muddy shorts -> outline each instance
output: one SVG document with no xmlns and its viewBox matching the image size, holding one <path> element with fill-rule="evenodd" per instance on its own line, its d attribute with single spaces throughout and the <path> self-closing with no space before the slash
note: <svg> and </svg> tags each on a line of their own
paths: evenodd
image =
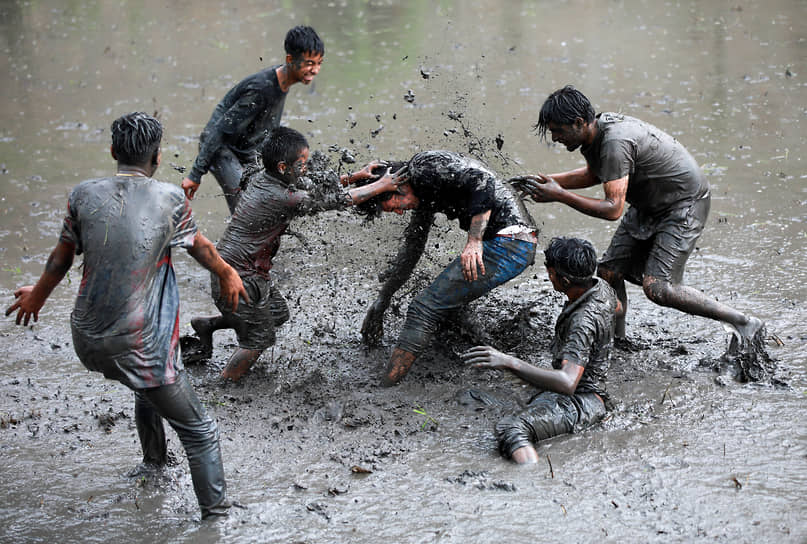
<svg viewBox="0 0 807 544">
<path fill-rule="evenodd" d="M 418 294 L 408 308 L 406 319 L 398 340 L 397 347 L 414 354 L 419 354 L 427 347 L 433 335 L 444 320 L 464 305 L 484 295 L 496 287 L 517 276 L 534 262 L 536 244 L 513 238 L 497 237 L 483 242 L 483 258 L 486 274 L 471 282 L 464 280 L 460 256 L 452 261 L 425 290 Z"/>
<path fill-rule="evenodd" d="M 623 275 L 626 280 L 641 286 L 644 276 L 651 276 L 676 285 L 682 282 L 685 265 L 704 227 L 710 208 L 710 198 L 707 197 L 697 201 L 689 207 L 674 211 L 659 221 L 648 233 L 636 234 L 645 227 L 637 223 L 637 212 L 631 208 L 621 222 L 600 262 L 603 268 Z"/>
<path fill-rule="evenodd" d="M 286 302 L 271 280 L 253 276 L 242 278 L 243 285 L 250 299 L 249 303 L 240 298 L 237 310 L 233 313 L 220 300 L 219 282 L 217 276 L 211 274 L 211 292 L 216 305 L 224 317 L 234 324 L 234 328 L 240 348 L 251 350 L 264 350 L 275 343 L 275 328 L 286 322 L 289 318 L 289 310 Z"/>
<path fill-rule="evenodd" d="M 572 396 L 546 391 L 536 395 L 522 412 L 503 418 L 496 424 L 495 431 L 501 453 L 509 458 L 515 450 L 558 435 L 576 432 L 597 422 L 606 414 L 606 408 L 602 400 L 594 393 L 579 393 Z"/>
</svg>

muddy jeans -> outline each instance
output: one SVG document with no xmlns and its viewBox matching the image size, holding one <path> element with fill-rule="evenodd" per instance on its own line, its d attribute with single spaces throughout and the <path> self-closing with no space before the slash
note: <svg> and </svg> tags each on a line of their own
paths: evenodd
<svg viewBox="0 0 807 544">
<path fill-rule="evenodd" d="M 602 419 L 606 412 L 605 405 L 595 393 L 584 393 L 568 395 L 545 391 L 534 397 L 524 410 L 518 414 L 505 417 L 496 424 L 495 431 L 501 453 L 508 458 L 518 449 L 558 435 L 570 433 L 591 425 Z"/>
<path fill-rule="evenodd" d="M 185 372 L 181 372 L 175 383 L 154 388 L 135 390 L 135 421 L 144 455 L 144 462 L 162 465 L 167 461 L 166 441 L 162 418 L 166 420 L 176 432 L 186 452 L 188 459 L 194 488 L 203 517 L 225 514 L 228 507 L 223 466 L 219 444 L 219 434 L 215 421 L 206 413 L 190 383 Z"/>
<path fill-rule="evenodd" d="M 484 295 L 496 287 L 517 276 L 534 262 L 536 244 L 516 239 L 497 237 L 483 242 L 483 258 L 486 274 L 471 282 L 465 280 L 462 273 L 462 266 L 460 256 L 451 262 L 427 289 L 418 294 L 409 306 L 405 322 L 397 343 L 397 347 L 414 354 L 419 354 L 425 349 L 439 326 L 446 318 L 466 304 Z"/>
</svg>

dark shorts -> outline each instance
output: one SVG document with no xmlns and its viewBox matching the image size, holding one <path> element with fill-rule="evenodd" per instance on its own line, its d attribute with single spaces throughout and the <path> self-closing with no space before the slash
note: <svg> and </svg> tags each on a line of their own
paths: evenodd
<svg viewBox="0 0 807 544">
<path fill-rule="evenodd" d="M 635 234 L 637 229 L 635 224 L 637 214 L 631 209 L 620 224 L 600 262 L 603 268 L 623 275 L 626 280 L 641 286 L 644 276 L 651 276 L 677 285 L 682 282 L 685 265 L 704 227 L 710 208 L 710 198 L 706 197 L 693 203 L 690 207 L 676 210 L 660 220 L 646 239 Z"/>
<path fill-rule="evenodd" d="M 572 396 L 546 391 L 540 393 L 533 398 L 524 410 L 517 414 L 502 418 L 497 424 L 495 430 L 501 453 L 509 458 L 515 450 L 555 436 L 575 432 L 598 422 L 606 413 L 606 408 L 602 400 L 594 393 L 577 393 Z"/>
<path fill-rule="evenodd" d="M 240 348 L 251 350 L 263 350 L 275 343 L 275 328 L 286 322 L 289 318 L 289 310 L 286 302 L 271 280 L 255 276 L 242 278 L 243 285 L 250 299 L 249 304 L 241 298 L 236 311 L 232 313 L 220 300 L 219 282 L 217 277 L 211 274 L 211 292 L 216 305 L 221 312 L 223 316 L 235 324 L 234 328 Z"/>
</svg>

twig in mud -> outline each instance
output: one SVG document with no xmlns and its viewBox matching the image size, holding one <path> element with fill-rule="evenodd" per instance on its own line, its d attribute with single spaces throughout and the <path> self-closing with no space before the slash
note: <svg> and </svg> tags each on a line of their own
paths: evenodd
<svg viewBox="0 0 807 544">
<path fill-rule="evenodd" d="M 550 476 L 553 480 L 554 478 L 554 472 L 549 454 L 547 454 L 546 457 L 547 462 L 548 462 L 550 472 Z"/>
<path fill-rule="evenodd" d="M 736 490 L 741 490 L 743 486 L 741 482 L 735 477 L 737 476 L 732 476 L 731 480 L 733 481 Z"/>
<path fill-rule="evenodd" d="M 566 516 L 567 514 L 567 510 L 566 510 L 564 505 L 562 504 L 560 504 L 560 506 L 563 512 L 563 515 Z"/>
</svg>

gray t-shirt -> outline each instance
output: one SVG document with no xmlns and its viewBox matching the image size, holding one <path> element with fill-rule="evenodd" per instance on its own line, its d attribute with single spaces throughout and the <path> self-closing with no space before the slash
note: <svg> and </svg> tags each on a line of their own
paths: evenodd
<svg viewBox="0 0 807 544">
<path fill-rule="evenodd" d="M 101 372 L 108 378 L 117 380 L 133 389 L 149 388 L 173 383 L 183 367 L 179 355 L 179 295 L 171 259 L 171 247 L 192 248 L 197 230 L 189 204 L 180 188 L 150 178 L 114 176 L 82 182 L 71 191 L 61 236 L 61 241 L 74 245 L 77 254 L 84 254 L 83 274 L 71 319 L 71 325 L 75 350 L 83 364 L 90 370 Z"/>
<path fill-rule="evenodd" d="M 564 359 L 584 367 L 584 371 L 578 383 L 575 393 L 596 393 L 607 400 L 606 381 L 614 335 L 615 322 L 616 296 L 612 288 L 603 279 L 595 278 L 596 284 L 573 302 L 567 302 L 557 320 L 551 347 L 553 368 L 560 369 Z"/>
<path fill-rule="evenodd" d="M 245 173 L 247 178 L 241 197 L 230 221 L 216 247 L 223 259 L 235 269 L 242 278 L 255 275 L 268 279 L 273 259 L 280 246 L 280 238 L 286 231 L 291 221 L 296 217 L 315 214 L 322 211 L 348 208 L 348 197 L 341 188 L 335 175 L 329 184 L 308 184 L 308 190 L 302 190 L 273 177 L 263 170 Z"/>
<path fill-rule="evenodd" d="M 657 221 L 669 212 L 690 206 L 693 202 L 709 195 L 709 184 L 693 157 L 676 139 L 652 125 L 635 118 L 614 113 L 602 113 L 596 118 L 598 133 L 592 144 L 581 149 L 590 170 L 601 183 L 628 176 L 629 181 L 626 200 L 635 210 L 637 223 Z"/>
</svg>

